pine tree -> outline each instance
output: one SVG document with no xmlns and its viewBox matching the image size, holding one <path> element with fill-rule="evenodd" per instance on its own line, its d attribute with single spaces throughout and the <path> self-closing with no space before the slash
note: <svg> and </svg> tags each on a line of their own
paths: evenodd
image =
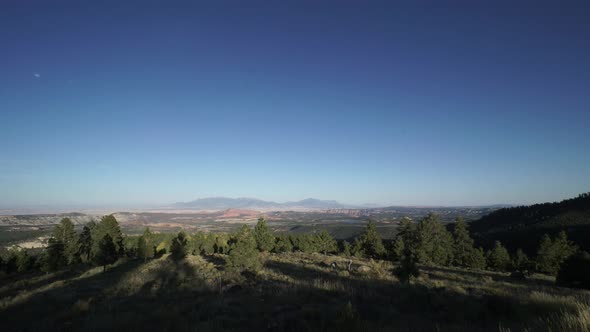
<svg viewBox="0 0 590 332">
<path fill-rule="evenodd" d="M 342 244 L 342 256 L 346 257 L 350 257 L 352 254 L 352 248 L 351 244 L 347 241 L 343 241 Z"/>
<path fill-rule="evenodd" d="M 255 226 L 254 231 L 254 237 L 256 241 L 258 250 L 262 252 L 268 252 L 272 250 L 274 245 L 275 240 L 274 236 L 269 228 L 265 219 L 261 217 Z"/>
<path fill-rule="evenodd" d="M 41 269 L 46 272 L 51 272 L 56 271 L 60 269 L 68 263 L 64 254 L 64 247 L 63 243 L 59 241 L 52 237 L 48 240 L 48 245 L 43 254 Z"/>
<path fill-rule="evenodd" d="M 317 251 L 322 253 L 325 255 L 328 253 L 335 253 L 338 249 L 337 243 L 327 231 L 323 230 L 315 235 L 314 240 Z"/>
<path fill-rule="evenodd" d="M 380 236 L 377 231 L 375 223 L 371 219 L 365 229 L 359 240 L 360 244 L 360 248 L 357 249 L 359 253 L 366 257 L 371 258 L 380 258 L 385 255 L 386 251 Z"/>
<path fill-rule="evenodd" d="M 397 240 L 398 246 L 396 250 L 400 250 L 396 254 L 399 261 L 399 265 L 393 272 L 402 283 L 409 283 L 412 277 L 418 277 L 420 273 L 418 266 L 419 260 L 419 245 L 420 247 L 418 229 L 408 221 L 403 225 L 402 230 L 398 233 Z"/>
<path fill-rule="evenodd" d="M 243 225 L 238 232 L 233 235 L 230 241 L 230 246 L 229 253 L 226 259 L 228 267 L 233 270 L 239 271 L 248 270 L 256 273 L 262 266 L 260 260 L 256 241 L 253 236 L 251 230 L 247 225 Z"/>
<path fill-rule="evenodd" d="M 112 264 L 117 261 L 118 255 L 116 246 L 110 234 L 106 233 L 98 243 L 96 255 L 95 253 L 94 257 L 95 261 L 98 265 L 103 266 L 103 272 L 106 271 L 106 266 Z"/>
<path fill-rule="evenodd" d="M 63 218 L 58 225 L 55 226 L 53 232 L 53 237 L 58 241 L 62 243 L 64 247 L 64 255 L 66 259 L 67 264 L 71 264 L 75 263 L 79 260 L 79 256 L 78 237 L 74 228 L 72 221 L 68 218 Z"/>
<path fill-rule="evenodd" d="M 528 256 L 524 253 L 522 249 L 518 248 L 512 260 L 512 269 L 525 275 L 531 274 L 530 273 L 532 272 L 532 268 Z"/>
<path fill-rule="evenodd" d="M 184 232 L 179 232 L 177 236 L 172 240 L 171 249 L 170 247 L 171 255 L 172 259 L 177 261 L 182 259 L 186 257 L 187 253 L 187 245 L 188 241 Z"/>
<path fill-rule="evenodd" d="M 487 261 L 488 265 L 492 270 L 497 271 L 507 271 L 510 265 L 510 256 L 506 248 L 502 245 L 500 241 L 496 241 L 494 247 L 488 254 Z"/>
<path fill-rule="evenodd" d="M 546 233 L 541 240 L 536 259 L 538 271 L 552 275 L 556 275 L 559 270 L 560 266 L 566 259 L 577 251 L 577 247 L 567 239 L 567 235 L 563 230 L 552 240 Z"/>
<path fill-rule="evenodd" d="M 112 240 L 114 244 L 116 249 L 116 253 L 117 257 L 124 255 L 125 248 L 123 242 L 123 238 L 121 230 L 119 225 L 116 219 L 113 215 L 102 216 L 101 220 L 94 229 L 92 233 L 93 253 L 98 252 L 99 248 L 99 244 L 102 239 L 108 234 Z"/>
<path fill-rule="evenodd" d="M 292 252 L 293 250 L 293 245 L 289 237 L 285 235 L 279 235 L 276 239 L 275 246 L 274 244 L 273 252 L 278 253 Z"/>
<path fill-rule="evenodd" d="M 142 235 L 143 238 L 145 242 L 146 250 L 145 255 L 145 259 L 149 258 L 154 257 L 155 253 L 155 238 L 149 227 L 146 227 Z"/>
<path fill-rule="evenodd" d="M 437 215 L 431 213 L 421 220 L 416 229 L 416 238 L 417 244 L 416 249 L 417 258 L 420 263 L 447 266 L 452 262 L 453 240 L 451 235 L 439 220 Z M 405 244 L 407 245 L 407 240 Z"/>
<path fill-rule="evenodd" d="M 139 236 L 137 240 L 137 247 L 136 251 L 137 257 L 146 261 L 148 257 L 149 250 L 145 239 L 143 236 Z"/>
<path fill-rule="evenodd" d="M 28 250 L 24 249 L 21 249 L 17 251 L 17 261 L 16 259 L 17 267 L 17 271 L 20 272 L 25 272 L 30 270 L 33 268 L 35 261 L 33 257 L 29 255 Z"/>
<path fill-rule="evenodd" d="M 87 262 L 91 262 L 91 255 L 93 244 L 92 233 L 97 224 L 93 220 L 83 227 L 83 229 L 79 236 L 78 241 L 78 255 L 82 261 Z"/>
</svg>

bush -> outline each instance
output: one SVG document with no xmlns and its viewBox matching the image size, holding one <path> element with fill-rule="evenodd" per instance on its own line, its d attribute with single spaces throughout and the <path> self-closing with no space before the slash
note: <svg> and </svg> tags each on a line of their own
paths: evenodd
<svg viewBox="0 0 590 332">
<path fill-rule="evenodd" d="M 243 225 L 237 233 L 233 235 L 230 241 L 230 247 L 228 257 L 225 259 L 229 268 L 241 272 L 245 270 L 256 272 L 261 269 L 262 265 L 260 261 L 256 240 L 254 238 L 250 229 L 247 225 Z"/>
<path fill-rule="evenodd" d="M 188 241 L 184 232 L 179 232 L 177 236 L 173 239 L 171 247 L 171 255 L 172 259 L 176 260 L 180 260 L 186 257 L 187 253 L 187 245 Z"/>
<path fill-rule="evenodd" d="M 571 256 L 567 259 L 564 262 L 561 266 L 556 279 L 556 284 L 560 286 L 579 288 L 590 289 L 590 254 L 586 252 L 581 252 Z"/>
</svg>

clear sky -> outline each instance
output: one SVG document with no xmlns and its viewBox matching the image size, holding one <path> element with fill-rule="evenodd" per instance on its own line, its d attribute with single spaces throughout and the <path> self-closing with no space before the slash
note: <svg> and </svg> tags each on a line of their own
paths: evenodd
<svg viewBox="0 0 590 332">
<path fill-rule="evenodd" d="M 354 1 L 193 1 L 173 4 L 169 1 L 77 1 L 70 3 L 7 0 L 0 2 L 0 206 L 38 205 L 120 205 L 163 204 L 210 196 L 251 197 L 279 201 L 316 197 L 344 202 L 401 205 L 466 205 L 554 201 L 590 191 L 590 7 L 589 1 L 491 1 L 482 6 L 483 1 Z"/>
</svg>

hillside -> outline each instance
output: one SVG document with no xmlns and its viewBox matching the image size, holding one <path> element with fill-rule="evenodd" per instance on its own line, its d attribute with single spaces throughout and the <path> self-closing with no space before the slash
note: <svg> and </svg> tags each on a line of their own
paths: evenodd
<svg viewBox="0 0 590 332">
<path fill-rule="evenodd" d="M 392 273 L 393 266 L 390 262 L 316 254 L 289 253 L 264 255 L 264 268 L 258 273 L 234 274 L 226 268 L 223 255 L 189 256 L 179 263 L 165 257 L 146 261 L 123 259 L 103 273 L 101 267 L 82 267 L 69 271 L 22 276 L 15 280 L 3 280 L 4 286 L 0 287 L 0 322 L 11 331 L 21 330 L 50 331 L 61 329 L 72 331 L 107 330 L 154 331 L 424 331 L 499 331 L 520 331 L 527 328 L 531 331 L 582 331 L 588 324 L 584 314 L 590 299 L 590 292 L 556 287 L 548 277 L 539 275 L 527 280 L 515 280 L 502 273 L 424 266 L 422 276 L 410 285 L 401 285 Z"/>
<path fill-rule="evenodd" d="M 543 233 L 555 234 L 563 230 L 567 231 L 569 238 L 586 250 L 590 250 L 590 193 L 584 193 L 575 198 L 564 200 L 560 202 L 539 204 L 499 209 L 471 223 L 470 229 L 479 240 L 485 245 L 496 239 L 500 240 L 508 247 L 514 249 L 521 247 L 530 253 L 536 248 Z"/>
</svg>

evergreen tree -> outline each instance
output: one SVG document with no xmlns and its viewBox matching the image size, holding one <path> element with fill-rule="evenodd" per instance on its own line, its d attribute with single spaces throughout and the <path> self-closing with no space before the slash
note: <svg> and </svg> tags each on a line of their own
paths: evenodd
<svg viewBox="0 0 590 332">
<path fill-rule="evenodd" d="M 94 221 L 90 221 L 89 223 L 84 226 L 82 231 L 79 236 L 78 241 L 78 255 L 82 261 L 87 262 L 91 262 L 91 255 L 93 244 L 92 234 L 93 230 L 96 226 L 96 224 Z"/>
<path fill-rule="evenodd" d="M 276 239 L 275 246 L 274 244 L 273 252 L 278 253 L 292 252 L 293 250 L 293 245 L 289 237 L 285 235 L 279 235 Z"/>
<path fill-rule="evenodd" d="M 155 253 L 155 237 L 153 233 L 151 231 L 149 227 L 146 227 L 142 235 L 143 238 L 145 242 L 146 250 L 144 258 L 146 258 L 145 259 L 154 257 Z"/>
<path fill-rule="evenodd" d="M 238 232 L 233 235 L 230 241 L 230 246 L 229 253 L 226 259 L 228 267 L 231 269 L 239 271 L 248 270 L 256 273 L 262 266 L 260 260 L 256 241 L 252 234 L 251 230 L 247 225 L 243 225 Z"/>
<path fill-rule="evenodd" d="M 323 230 L 315 235 L 315 246 L 317 250 L 325 255 L 328 253 L 335 253 L 338 249 L 337 243 L 327 231 Z"/>
<path fill-rule="evenodd" d="M 119 225 L 116 219 L 113 215 L 102 216 L 101 220 L 94 229 L 92 233 L 93 250 L 92 251 L 94 254 L 100 250 L 99 245 L 100 241 L 101 241 L 107 233 L 112 240 L 115 246 L 116 252 L 117 257 L 124 255 L 125 246 L 124 246 L 122 233 Z"/>
<path fill-rule="evenodd" d="M 516 252 L 512 260 L 512 268 L 516 271 L 522 273 L 526 275 L 531 273 L 532 271 L 533 270 L 528 257 L 523 251 L 523 250 L 519 248 Z"/>
<path fill-rule="evenodd" d="M 71 264 L 76 263 L 79 259 L 78 250 L 79 252 L 78 243 L 78 237 L 74 228 L 72 221 L 68 218 L 63 218 L 58 225 L 55 226 L 53 232 L 53 237 L 58 241 L 62 243 L 64 247 L 64 255 L 66 259 L 67 264 Z"/>
<path fill-rule="evenodd" d="M 420 221 L 416 228 L 416 243 L 417 241 L 416 251 L 418 262 L 425 264 L 432 264 L 446 266 L 452 262 L 453 240 L 451 235 L 439 220 L 437 215 L 431 213 Z M 407 240 L 404 245 L 408 245 Z"/>
<path fill-rule="evenodd" d="M 342 250 L 341 252 L 344 257 L 350 257 L 352 254 L 352 248 L 351 244 L 347 241 L 343 241 L 342 244 Z"/>
<path fill-rule="evenodd" d="M 56 271 L 60 269 L 68 263 L 64 254 L 64 247 L 63 243 L 59 241 L 52 237 L 48 240 L 48 245 L 43 254 L 41 269 L 46 272 L 51 272 Z"/>
<path fill-rule="evenodd" d="M 401 231 L 398 234 L 396 242 L 399 244 L 396 250 L 400 251 L 396 254 L 399 261 L 399 265 L 394 271 L 394 273 L 401 282 L 406 284 L 410 282 L 412 277 L 418 277 L 420 273 L 418 266 L 419 258 L 419 246 L 420 246 L 418 229 L 413 224 L 406 222 L 403 226 Z"/>
<path fill-rule="evenodd" d="M 268 252 L 272 250 L 275 242 L 275 238 L 271 231 L 268 227 L 265 219 L 261 217 L 258 221 L 254 229 L 254 237 L 256 241 L 258 250 L 264 252 Z"/>
<path fill-rule="evenodd" d="M 25 272 L 30 270 L 33 268 L 35 261 L 33 257 L 29 255 L 28 251 L 25 249 L 21 249 L 17 251 L 17 261 L 16 259 L 17 267 L 17 271 L 20 272 Z"/>
<path fill-rule="evenodd" d="M 572 242 L 568 241 L 566 233 L 562 231 L 552 240 L 546 233 L 541 240 L 536 259 L 537 263 L 537 267 L 540 272 L 546 273 L 552 275 L 556 275 L 559 270 L 561 264 L 570 256 L 577 251 L 577 247 Z"/>
<path fill-rule="evenodd" d="M 106 271 L 106 266 L 112 264 L 117 261 L 118 255 L 116 246 L 112 238 L 108 232 L 98 242 L 97 250 L 94 256 L 95 261 L 98 265 L 103 266 L 103 272 Z"/>
<path fill-rule="evenodd" d="M 137 242 L 137 247 L 136 251 L 137 257 L 146 261 L 148 257 L 149 251 L 147 243 L 145 239 L 142 234 L 142 236 L 138 237 Z"/>
<path fill-rule="evenodd" d="M 357 248 L 357 252 L 361 254 L 366 257 L 373 258 L 379 258 L 385 255 L 386 251 L 380 236 L 377 231 L 375 223 L 371 219 L 365 229 L 359 240 L 360 248 Z"/>
<path fill-rule="evenodd" d="M 173 260 L 180 260 L 186 257 L 187 253 L 187 247 L 188 241 L 185 233 L 181 231 L 178 234 L 172 241 L 171 248 L 170 246 L 171 256 Z"/>
<path fill-rule="evenodd" d="M 476 249 L 472 252 L 471 264 L 473 264 L 469 267 L 476 269 L 485 269 L 487 265 L 487 262 L 484 250 L 481 247 Z"/>
<path fill-rule="evenodd" d="M 510 266 L 510 256 L 506 248 L 502 245 L 500 241 L 496 241 L 494 247 L 488 254 L 487 261 L 488 265 L 492 270 L 497 271 L 507 271 Z"/>
<path fill-rule="evenodd" d="M 10 274 L 16 272 L 18 268 L 17 259 L 17 250 L 15 249 L 10 249 L 5 263 L 5 270 L 7 274 Z"/>
</svg>

